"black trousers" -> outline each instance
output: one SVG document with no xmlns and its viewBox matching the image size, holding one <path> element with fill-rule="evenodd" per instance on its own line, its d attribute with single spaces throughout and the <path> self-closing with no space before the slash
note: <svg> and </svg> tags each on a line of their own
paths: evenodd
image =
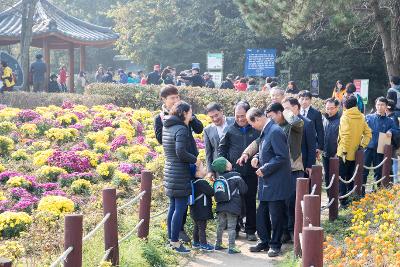
<svg viewBox="0 0 400 267">
<path fill-rule="evenodd" d="M 277 201 L 260 201 L 257 212 L 257 232 L 260 239 L 263 244 L 267 245 L 272 248 L 276 249 L 280 249 L 282 244 L 281 239 L 283 232 L 283 219 L 285 212 L 285 200 L 279 200 Z"/>
<path fill-rule="evenodd" d="M 207 221 L 205 220 L 197 220 L 195 221 L 194 222 L 193 237 L 193 241 L 194 243 L 207 244 L 206 233 Z"/>
<path fill-rule="evenodd" d="M 256 203 L 256 199 L 258 183 L 258 177 L 256 176 L 250 175 L 252 176 L 243 176 L 243 180 L 244 180 L 248 187 L 248 191 L 247 192 L 244 196 L 244 202 L 246 219 L 245 228 L 245 232 L 248 234 L 255 234 L 256 230 L 256 210 L 257 212 Z"/>
</svg>

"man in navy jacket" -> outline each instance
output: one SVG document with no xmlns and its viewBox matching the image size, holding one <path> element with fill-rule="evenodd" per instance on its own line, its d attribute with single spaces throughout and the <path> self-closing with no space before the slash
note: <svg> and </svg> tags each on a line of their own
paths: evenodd
<svg viewBox="0 0 400 267">
<path fill-rule="evenodd" d="M 312 94 L 308 91 L 304 90 L 299 93 L 299 102 L 301 106 L 300 113 L 300 115 L 307 118 L 313 122 L 316 133 L 317 141 L 317 150 L 316 148 L 317 157 L 319 157 L 322 152 L 324 148 L 324 129 L 322 121 L 322 117 L 321 112 L 311 106 Z"/>
<path fill-rule="evenodd" d="M 282 129 L 269 118 L 267 118 L 263 111 L 256 108 L 252 108 L 247 113 L 246 117 L 252 127 L 262 132 L 260 138 L 259 153 L 253 158 L 252 163 L 253 167 L 258 167 L 256 173 L 258 176 L 258 196 L 260 203 L 257 212 L 257 232 L 261 242 L 255 247 L 264 250 L 268 249 L 268 256 L 271 257 L 279 256 L 281 249 L 281 239 L 283 231 L 283 219 L 285 212 L 285 200 L 288 199 L 292 190 L 290 181 L 291 167 L 288 144 L 286 136 Z"/>
<path fill-rule="evenodd" d="M 340 104 L 338 100 L 334 98 L 330 98 L 325 101 L 325 109 L 326 113 L 323 119 L 324 133 L 325 139 L 323 152 L 322 156 L 325 175 L 325 183 L 327 187 L 330 181 L 329 172 L 329 161 L 331 157 L 335 157 L 337 153 L 338 141 L 339 129 L 340 119 L 339 108 L 339 104 Z"/>
<path fill-rule="evenodd" d="M 387 136 L 391 138 L 393 134 L 397 134 L 398 132 L 397 128 L 394 122 L 391 118 L 387 117 L 385 113 L 388 105 L 388 100 L 384 97 L 378 97 L 375 102 L 376 112 L 372 114 L 366 115 L 366 121 L 372 132 L 372 138 L 365 151 L 364 161 L 364 165 L 370 167 L 371 165 L 376 166 L 382 162 L 383 158 L 383 154 L 377 153 L 378 142 L 380 133 L 386 133 Z M 382 175 L 382 168 L 380 167 L 374 170 L 374 175 L 375 181 L 379 180 Z M 365 185 L 369 173 L 369 169 L 364 169 L 363 178 L 363 182 Z M 365 194 L 365 190 L 363 186 L 363 194 Z"/>
</svg>

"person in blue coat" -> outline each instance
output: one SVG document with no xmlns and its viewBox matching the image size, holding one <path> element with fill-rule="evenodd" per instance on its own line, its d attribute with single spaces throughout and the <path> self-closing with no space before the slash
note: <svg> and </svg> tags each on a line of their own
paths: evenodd
<svg viewBox="0 0 400 267">
<path fill-rule="evenodd" d="M 379 133 L 386 133 L 387 136 L 391 138 L 393 135 L 398 133 L 397 127 L 392 119 L 386 116 L 386 111 L 388 104 L 388 100 L 384 97 L 378 97 L 375 101 L 376 112 L 372 114 L 366 115 L 366 121 L 372 132 L 372 138 L 365 150 L 364 161 L 364 165 L 369 167 L 378 165 L 383 161 L 384 155 L 377 152 L 379 137 Z M 381 180 L 382 172 L 382 168 L 380 167 L 374 170 L 374 175 L 375 181 Z M 364 169 L 363 177 L 363 181 L 364 185 L 367 181 L 367 178 L 369 174 L 369 169 Z M 365 189 L 363 186 L 363 194 L 365 194 Z M 380 184 L 377 185 L 380 186 Z"/>
<path fill-rule="evenodd" d="M 253 167 L 258 167 L 256 173 L 259 179 L 258 188 L 258 197 L 260 201 L 257 211 L 257 232 L 261 242 L 257 244 L 256 248 L 264 250 L 268 250 L 268 257 L 275 257 L 279 255 L 281 251 L 281 240 L 284 225 L 283 220 L 285 212 L 285 202 L 289 197 L 292 191 L 290 180 L 291 174 L 291 165 L 288 144 L 286 136 L 282 128 L 265 115 L 261 109 L 251 108 L 246 115 L 247 119 L 251 126 L 257 130 L 262 131 L 260 137 L 259 153 L 252 159 L 252 163 Z"/>
</svg>

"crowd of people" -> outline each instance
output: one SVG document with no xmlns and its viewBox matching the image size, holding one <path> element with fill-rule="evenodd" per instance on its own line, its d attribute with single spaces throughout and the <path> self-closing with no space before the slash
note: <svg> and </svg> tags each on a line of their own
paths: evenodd
<svg viewBox="0 0 400 267">
<path fill-rule="evenodd" d="M 346 181 L 350 180 L 355 170 L 355 153 L 360 149 L 365 151 L 364 166 L 378 166 L 384 157 L 377 150 L 380 132 L 391 138 L 395 158 L 399 147 L 400 77 L 391 77 L 391 86 L 386 97 L 378 97 L 375 101 L 375 112 L 365 116 L 353 83 L 348 83 L 345 87 L 341 81 L 337 82 L 331 98 L 325 100 L 325 113 L 313 107 L 312 94 L 308 91 L 299 91 L 293 82 L 289 92 L 275 85 L 268 88 L 272 101 L 265 110 L 251 106 L 245 101 L 239 101 L 234 108 L 234 117 L 225 117 L 223 107 L 217 103 L 210 103 L 205 110 L 213 123 L 203 129 L 202 123 L 197 118 L 189 104 L 181 100 L 177 88 L 172 84 L 164 85 L 160 95 L 163 101 L 162 111 L 156 116 L 154 127 L 158 142 L 163 145 L 165 153 L 164 186 L 166 194 L 170 201 L 168 216 L 168 235 L 170 248 L 180 253 L 187 253 L 191 250 L 183 244 L 190 241 L 184 230 L 188 206 L 194 223 L 192 248 L 199 248 L 206 251 L 228 249 L 228 254 L 241 253 L 235 245 L 235 239 L 239 237 L 241 231 L 245 231 L 247 240 L 260 242 L 249 248 L 254 253 L 266 251 L 270 258 L 280 255 L 282 243 L 293 241 L 296 178 L 309 177 L 312 173 L 312 167 L 319 159 L 323 164 L 326 187 L 330 183 L 329 170 L 329 158 L 339 157 L 339 172 L 342 179 Z M 206 167 L 200 160 L 193 133 L 199 134 L 203 131 L 206 155 Z M 206 237 L 207 221 L 216 216 L 217 220 L 216 241 L 214 245 L 208 242 Z M 344 196 L 353 189 L 353 183 L 340 182 L 340 195 Z M 377 182 L 382 176 L 382 168 L 375 168 L 374 178 Z M 340 200 L 341 207 L 346 209 L 351 200 L 347 197 Z M 228 233 L 228 247 L 222 243 L 222 234 L 225 229 Z M 398 183 L 397 172 L 397 161 L 393 162 L 394 183 Z M 365 184 L 370 170 L 365 169 L 363 177 Z M 216 201 L 216 215 L 212 210 L 213 201 Z M 259 204 L 257 208 L 256 202 L 258 198 Z"/>
</svg>

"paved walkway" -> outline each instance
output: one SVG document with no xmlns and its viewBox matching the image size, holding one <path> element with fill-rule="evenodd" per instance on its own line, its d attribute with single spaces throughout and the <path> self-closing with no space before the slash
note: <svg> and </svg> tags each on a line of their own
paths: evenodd
<svg viewBox="0 0 400 267">
<path fill-rule="evenodd" d="M 244 239 L 245 234 L 241 233 L 240 239 L 236 240 L 236 244 L 240 249 L 242 253 L 230 255 L 226 251 L 204 252 L 200 252 L 196 254 L 183 265 L 189 267 L 217 266 L 242 267 L 256 267 L 261 266 L 265 267 L 274 266 L 278 266 L 279 261 L 283 260 L 283 256 L 278 257 L 274 258 L 269 258 L 266 252 L 252 253 L 249 251 L 249 247 L 254 245 L 258 242 L 250 242 Z M 292 245 L 288 245 L 284 244 L 282 248 L 283 254 L 288 251 L 292 250 Z M 227 244 L 227 236 L 224 232 L 224 243 Z"/>
</svg>

